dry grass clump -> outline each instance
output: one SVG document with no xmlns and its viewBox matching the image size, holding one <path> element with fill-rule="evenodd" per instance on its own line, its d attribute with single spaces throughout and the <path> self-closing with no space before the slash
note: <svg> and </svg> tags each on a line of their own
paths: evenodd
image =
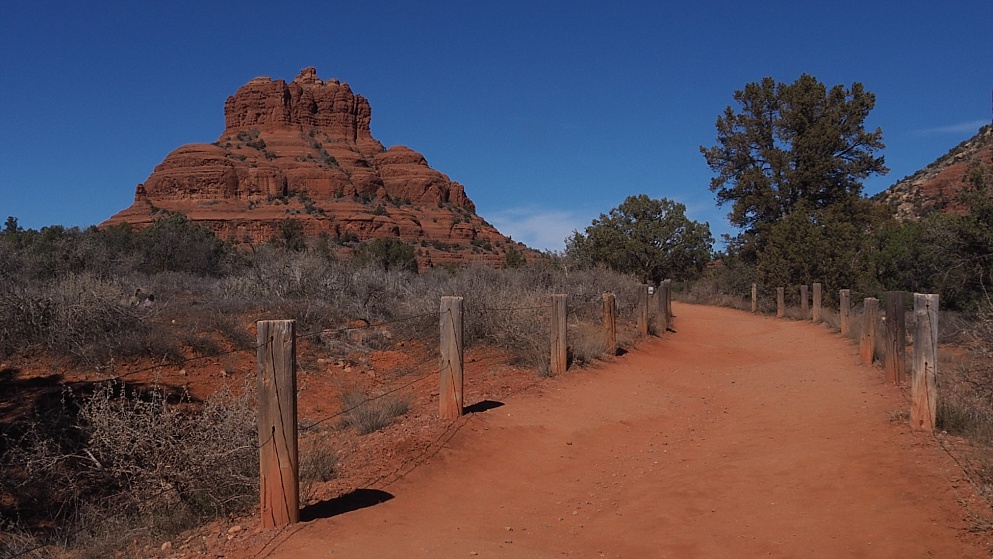
<svg viewBox="0 0 993 559">
<path fill-rule="evenodd" d="M 987 305 L 970 322 L 962 314 L 942 312 L 939 322 L 939 341 L 948 344 L 939 352 L 938 359 L 939 390 L 937 408 L 937 425 L 939 429 L 966 438 L 972 445 L 967 451 L 969 458 L 966 462 L 968 472 L 988 502 L 993 502 L 993 368 L 990 364 L 993 357 L 993 306 Z"/>
<path fill-rule="evenodd" d="M 569 325 L 568 333 L 570 365 L 575 366 L 587 366 L 598 360 L 603 359 L 607 350 L 602 325 L 585 322 Z"/>
<path fill-rule="evenodd" d="M 822 307 L 820 313 L 820 323 L 824 324 L 831 332 L 840 332 L 841 321 L 840 312 L 834 309 Z"/>
<path fill-rule="evenodd" d="M 322 435 L 304 438 L 300 441 L 299 454 L 299 477 L 301 501 L 305 502 L 310 501 L 316 487 L 335 478 L 338 474 L 338 464 L 341 457 L 332 447 L 329 437 Z"/>
<path fill-rule="evenodd" d="M 963 328 L 962 316 L 942 314 L 939 323 L 939 336 L 956 341 L 969 340 L 966 344 L 951 347 L 939 353 L 939 372 L 941 380 L 938 419 L 943 429 L 959 434 L 988 446 L 993 446 L 993 367 L 989 364 L 993 354 L 993 307 L 986 307 L 976 316 L 971 329 Z M 941 321 L 948 321 L 948 325 L 943 327 Z"/>
<path fill-rule="evenodd" d="M 389 393 L 374 395 L 365 390 L 355 388 L 345 391 L 341 396 L 342 404 L 345 410 L 342 420 L 342 425 L 346 427 L 353 427 L 362 435 L 369 434 L 387 427 L 398 417 L 406 413 L 410 407 L 412 398 L 409 394 Z"/>
</svg>

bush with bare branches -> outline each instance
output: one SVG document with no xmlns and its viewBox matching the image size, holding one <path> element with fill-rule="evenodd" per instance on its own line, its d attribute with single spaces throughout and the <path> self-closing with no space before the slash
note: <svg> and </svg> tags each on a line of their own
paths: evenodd
<svg viewBox="0 0 993 559">
<path fill-rule="evenodd" d="M 4 429 L 0 465 L 3 494 L 11 498 L 11 507 L 4 507 L 3 516 L 58 544 L 71 545 L 94 558 L 133 539 L 175 534 L 205 519 L 246 509 L 258 499 L 256 408 L 250 389 L 237 396 L 225 389 L 200 405 L 187 397 L 158 388 L 142 390 L 114 383 L 98 387 L 91 395 L 65 393 L 61 400 Z"/>
</svg>

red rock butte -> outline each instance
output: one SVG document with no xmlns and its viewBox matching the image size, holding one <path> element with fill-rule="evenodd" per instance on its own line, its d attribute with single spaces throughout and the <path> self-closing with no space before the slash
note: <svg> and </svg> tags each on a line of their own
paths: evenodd
<svg viewBox="0 0 993 559">
<path fill-rule="evenodd" d="M 370 134 L 371 107 L 367 99 L 354 93 L 346 82 L 318 79 L 315 68 L 305 68 L 291 83 L 258 76 L 225 101 L 225 130 L 213 144 L 186 144 L 169 153 L 143 184 L 137 184 L 134 204 L 105 221 L 100 227 L 124 223 L 143 228 L 168 213 L 183 212 L 190 220 L 207 226 L 221 238 L 238 243 L 263 243 L 279 235 L 285 219 L 297 220 L 308 237 L 323 236 L 343 246 L 375 238 L 397 238 L 415 245 L 421 266 L 469 261 L 499 262 L 510 247 L 523 253 L 531 251 L 504 236 L 477 214 L 462 185 L 430 167 L 423 155 L 403 146 L 385 147 Z"/>
</svg>

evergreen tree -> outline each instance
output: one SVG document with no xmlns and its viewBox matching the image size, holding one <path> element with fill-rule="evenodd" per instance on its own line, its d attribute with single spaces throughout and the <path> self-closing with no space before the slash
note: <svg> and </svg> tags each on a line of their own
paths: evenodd
<svg viewBox="0 0 993 559">
<path fill-rule="evenodd" d="M 875 103 L 875 96 L 856 82 L 848 89 L 839 84 L 829 89 L 814 77 L 804 74 L 792 84 L 778 83 L 769 77 L 735 92 L 734 99 L 740 106 L 740 113 L 728 106 L 717 121 L 717 146 L 699 148 L 716 176 L 711 180 L 710 189 L 716 193 L 718 205 L 731 204 L 730 222 L 743 230 L 739 240 L 746 258 L 756 260 L 773 226 L 797 211 L 803 212 L 815 224 L 823 219 L 820 211 L 831 208 L 835 217 L 849 208 L 856 212 L 861 197 L 862 181 L 870 175 L 887 173 L 883 157 L 874 154 L 883 147 L 881 130 L 865 131 L 864 122 Z"/>
<path fill-rule="evenodd" d="M 566 255 L 585 265 L 603 264 L 616 271 L 638 275 L 643 281 L 658 284 L 664 279 L 684 279 L 696 277 L 710 259 L 713 240 L 708 224 L 689 220 L 685 215 L 685 206 L 667 199 L 652 199 L 643 194 L 629 197 L 607 215 L 601 214 L 583 233 L 575 232 L 566 241 Z"/>
</svg>

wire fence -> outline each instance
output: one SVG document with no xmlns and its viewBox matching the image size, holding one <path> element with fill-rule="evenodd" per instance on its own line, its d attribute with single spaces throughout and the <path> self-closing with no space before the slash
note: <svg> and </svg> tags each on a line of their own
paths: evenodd
<svg viewBox="0 0 993 559">
<path fill-rule="evenodd" d="M 436 353 L 430 350 L 430 345 L 437 340 L 441 315 L 436 311 L 408 315 L 375 322 L 363 321 L 333 328 L 317 328 L 297 335 L 296 340 L 309 342 L 305 352 L 311 357 L 318 355 L 328 363 L 349 363 L 352 353 L 367 353 L 374 350 L 364 345 L 373 340 L 376 348 L 403 347 L 407 360 L 403 366 L 414 373 L 376 376 L 374 389 L 357 401 L 342 402 L 336 410 L 317 417 L 308 417 L 298 432 L 305 436 L 320 432 L 326 425 L 340 422 L 351 413 L 414 388 L 440 376 L 442 372 Z M 89 384 L 116 384 L 122 387 L 136 378 L 150 373 L 163 374 L 167 372 L 176 373 L 200 364 L 242 354 L 262 355 L 272 343 L 271 339 L 253 343 L 246 343 L 225 349 L 124 370 L 118 364 L 113 373 Z M 461 415 L 448 421 L 438 435 L 418 450 L 410 453 L 392 468 L 356 484 L 362 487 L 386 486 L 400 479 L 439 451 L 470 419 L 471 415 Z M 524 314 L 543 316 L 551 310 L 552 304 L 525 304 L 520 306 L 502 306 L 470 305 L 465 309 L 466 323 L 512 322 Z M 8 557 L 32 557 L 56 544 L 44 543 L 14 553 Z M 275 442 L 274 431 L 252 443 L 252 449 L 257 452 Z M 146 497 L 143 504 L 151 505 L 175 488 L 166 487 Z M 582 314 L 595 317 L 597 305 L 585 301 Z M 62 541 L 71 541 L 90 528 L 84 527 L 74 533 L 62 534 Z M 548 327 L 542 331 L 529 333 L 533 338 L 548 340 Z M 520 388 L 524 390 L 544 382 L 545 377 L 536 377 L 535 381 Z M 514 341 L 491 334 L 482 337 L 491 341 Z M 570 312 L 577 308 L 577 303 L 571 302 Z M 127 391 L 122 389 L 120 397 L 127 398 Z M 17 463 L 6 463 L 6 467 L 18 467 Z M 401 339 L 394 334 L 401 331 L 405 334 Z"/>
</svg>

